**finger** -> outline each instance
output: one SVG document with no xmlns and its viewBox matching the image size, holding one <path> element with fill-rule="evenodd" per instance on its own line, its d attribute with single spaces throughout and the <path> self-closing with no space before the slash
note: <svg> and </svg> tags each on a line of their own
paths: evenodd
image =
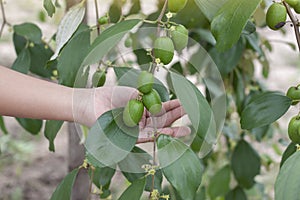
<svg viewBox="0 0 300 200">
<path fill-rule="evenodd" d="M 177 120 L 179 119 L 186 114 L 182 106 L 180 106 L 172 110 L 170 110 L 166 113 L 163 115 L 159 117 L 149 118 L 148 122 L 147 122 L 146 126 L 153 126 L 153 122 L 152 119 L 155 120 L 157 128 L 161 128 L 169 126 Z"/>
<path fill-rule="evenodd" d="M 180 101 L 177 99 L 173 99 L 175 100 L 171 100 L 163 103 L 163 107 L 165 111 L 168 111 L 176 108 L 180 106 L 181 106 Z"/>
<path fill-rule="evenodd" d="M 163 102 L 162 107 L 162 111 L 156 115 L 154 116 L 158 117 L 163 115 L 167 112 L 171 110 L 176 109 L 176 108 L 181 106 L 180 101 L 177 99 L 169 101 L 166 102 Z"/>
<path fill-rule="evenodd" d="M 184 137 L 185 136 L 190 135 L 191 131 L 190 127 L 182 126 L 180 127 L 172 127 L 160 129 L 159 132 L 163 134 L 178 138 L 180 137 Z M 137 142 L 137 143 L 141 143 L 152 142 L 154 141 L 154 137 L 150 135 L 149 135 L 145 137 L 140 137 Z"/>
<path fill-rule="evenodd" d="M 185 126 L 180 126 L 182 127 L 171 127 L 162 129 L 159 131 L 163 134 L 169 135 L 173 137 L 180 138 L 178 137 L 183 137 L 189 135 L 191 133 L 191 129 L 189 127 Z"/>
<path fill-rule="evenodd" d="M 168 111 L 165 115 L 166 119 L 164 124 L 163 127 L 168 126 L 169 126 L 177 120 L 182 117 L 186 114 L 182 106 L 178 107 L 172 110 Z"/>
</svg>

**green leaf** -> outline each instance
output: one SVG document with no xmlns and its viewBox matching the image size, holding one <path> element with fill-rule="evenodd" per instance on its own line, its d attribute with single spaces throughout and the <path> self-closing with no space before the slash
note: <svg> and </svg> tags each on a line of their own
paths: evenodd
<svg viewBox="0 0 300 200">
<path fill-rule="evenodd" d="M 172 72 L 170 72 L 171 79 L 173 91 L 181 103 L 188 116 L 191 121 L 193 127 L 196 131 L 196 135 L 195 140 L 199 140 L 200 142 L 196 151 L 200 151 L 200 152 L 205 154 L 211 150 L 211 146 L 216 142 L 217 138 L 216 123 L 214 117 L 213 112 L 207 101 L 198 88 L 187 79 L 185 77 Z"/>
<path fill-rule="evenodd" d="M 22 50 L 26 47 L 27 43 L 27 41 L 25 37 L 19 35 L 14 32 L 13 35 L 13 41 L 15 49 L 17 55 L 19 55 Z"/>
<path fill-rule="evenodd" d="M 201 182 L 203 169 L 199 159 L 195 153 L 187 146 L 181 141 L 166 135 L 161 134 L 157 140 L 158 154 L 159 163 L 164 175 L 170 183 L 176 190 L 183 199 L 188 200 L 193 200 L 199 186 Z"/>
<path fill-rule="evenodd" d="M 52 4 L 52 0 L 44 0 L 43 2 L 43 6 L 47 12 L 48 16 L 52 17 L 55 12 L 55 7 L 53 3 Z"/>
<path fill-rule="evenodd" d="M 79 28 L 75 33 L 75 34 L 69 41 L 62 50 L 57 60 L 58 60 L 57 68 L 59 75 L 59 83 L 66 86 L 73 87 L 76 81 L 76 77 L 80 75 L 80 70 L 81 64 L 84 58 L 87 54 L 88 50 L 90 46 L 90 31 L 87 26 L 82 25 Z"/>
<path fill-rule="evenodd" d="M 211 30 L 217 41 L 216 46 L 218 50 L 223 51 L 231 48 L 239 39 L 243 30 L 247 24 L 248 20 L 252 15 L 262 0 L 238 0 L 240 1 L 232 0 L 228 0 L 217 13 L 213 20 L 211 24 Z"/>
<path fill-rule="evenodd" d="M 257 141 L 261 141 L 267 134 L 270 128 L 270 125 L 265 125 L 267 126 L 264 126 L 252 129 L 251 131 L 251 135 L 252 133 L 255 137 Z"/>
<path fill-rule="evenodd" d="M 110 22 L 113 23 L 117 23 L 119 21 L 122 14 L 122 2 L 118 0 L 114 0 L 109 9 L 108 15 L 109 15 Z"/>
<path fill-rule="evenodd" d="M 47 120 L 46 123 L 44 133 L 45 137 L 48 139 L 49 143 L 49 151 L 51 151 L 55 152 L 55 149 L 54 140 L 58 132 L 63 124 L 63 121 Z"/>
<path fill-rule="evenodd" d="M 300 193 L 299 187 L 300 187 L 299 177 L 300 175 L 299 171 L 300 167 L 300 152 L 298 151 L 292 155 L 288 158 L 282 166 L 277 177 L 275 184 L 275 200 L 279 200 L 286 199 L 294 200 L 299 199 Z"/>
<path fill-rule="evenodd" d="M 14 33 L 18 34 L 19 35 L 36 44 L 38 44 L 42 42 L 41 37 L 42 39 L 42 33 L 39 27 L 32 23 L 24 23 L 22 24 L 13 26 Z"/>
<path fill-rule="evenodd" d="M 232 72 L 233 70 L 238 64 L 241 59 L 242 56 L 245 48 L 245 43 L 242 38 L 238 41 L 239 42 L 229 49 L 223 52 L 219 52 L 216 47 L 211 49 L 209 52 L 210 55 L 214 61 L 218 68 L 220 72 L 223 76 L 225 76 Z"/>
<path fill-rule="evenodd" d="M 250 46 L 260 57 L 265 55 L 264 54 L 263 49 L 262 50 L 260 39 L 258 33 L 253 33 L 249 35 L 245 35 L 242 37 L 245 37 Z"/>
<path fill-rule="evenodd" d="M 220 9 L 228 0 L 195 0 L 196 3 L 201 10 L 210 22 L 211 21 L 212 21 L 215 16 Z"/>
<path fill-rule="evenodd" d="M 34 119 L 20 118 L 16 118 L 16 119 L 18 122 L 25 130 L 34 135 L 37 135 L 40 131 L 42 127 L 43 123 L 43 121 L 42 120 Z"/>
<path fill-rule="evenodd" d="M 145 178 L 138 179 L 133 182 L 122 194 L 119 198 L 118 200 L 139 200 L 141 197 L 143 193 L 145 186 L 146 178 L 144 177 Z"/>
<path fill-rule="evenodd" d="M 240 115 L 242 111 L 242 107 L 244 102 L 245 96 L 245 85 L 243 77 L 240 71 L 238 70 L 234 70 L 233 81 L 233 87 L 235 94 L 234 92 L 235 97 L 235 101 L 239 115 Z"/>
<path fill-rule="evenodd" d="M 229 190 L 230 178 L 230 174 L 231 170 L 229 165 L 227 165 L 225 166 L 217 172 L 216 173 L 210 180 L 210 182 L 208 188 L 208 194 L 210 195 L 211 199 L 214 199 L 218 197 L 219 196 L 224 196 Z"/>
<path fill-rule="evenodd" d="M 141 10 L 141 5 L 140 0 L 132 0 L 132 5 L 129 12 L 130 16 L 132 14 L 136 14 L 140 12 Z"/>
<path fill-rule="evenodd" d="M 245 27 L 242 32 L 243 34 L 247 35 L 251 35 L 251 34 L 256 32 L 256 27 L 254 23 L 249 20 L 248 20 Z"/>
<path fill-rule="evenodd" d="M 203 186 L 199 188 L 195 197 L 194 200 L 202 200 L 206 199 L 206 188 Z"/>
<path fill-rule="evenodd" d="M 286 149 L 283 154 L 282 157 L 280 164 L 280 167 L 282 167 L 282 166 L 289 157 L 294 154 L 297 150 L 296 144 L 292 142 L 291 142 Z"/>
<path fill-rule="evenodd" d="M 97 62 L 102 59 L 104 55 L 108 53 L 115 45 L 117 45 L 120 40 L 133 28 L 141 21 L 139 20 L 127 20 L 116 24 L 108 28 L 99 35 L 92 44 L 87 55 L 84 60 L 82 64 L 82 66 L 93 64 Z"/>
<path fill-rule="evenodd" d="M 79 171 L 79 169 L 74 169 L 73 171 L 69 173 L 57 187 L 53 194 L 52 195 L 50 200 L 71 200 L 71 198 L 72 188 L 76 179 L 76 177 Z"/>
<path fill-rule="evenodd" d="M 135 54 L 137 59 L 137 63 L 142 67 L 150 63 L 151 61 L 152 63 L 152 59 L 148 54 L 147 56 L 147 52 L 146 50 L 142 48 L 137 48 L 139 49 L 134 49 L 133 52 Z"/>
<path fill-rule="evenodd" d="M 252 148 L 250 144 L 244 140 L 240 140 L 236 146 L 233 152 L 231 161 L 232 169 L 233 172 L 236 179 L 241 187 L 249 189 L 250 188 L 254 185 L 255 181 L 254 180 L 255 176 L 259 174 L 260 173 L 260 169 L 261 163 L 260 158 L 256 151 Z"/>
<path fill-rule="evenodd" d="M 51 65 L 51 67 L 49 67 L 48 68 L 47 63 L 52 55 L 53 55 L 53 52 L 46 44 L 42 43 L 40 44 L 36 44 L 32 47 L 29 47 L 29 50 L 31 58 L 30 71 L 35 74 L 45 78 L 49 78 L 52 76 L 52 72 L 55 68 L 56 70 L 56 65 Z"/>
<path fill-rule="evenodd" d="M 119 108 L 107 112 L 100 116 L 97 121 L 90 130 L 87 137 L 85 145 L 89 160 L 93 166 L 103 167 L 103 166 L 111 166 L 116 164 L 122 160 L 128 155 L 135 145 L 137 141 L 139 130 L 138 126 L 131 128 L 127 127 L 124 123 L 122 117 L 123 112 L 123 108 Z"/>
<path fill-rule="evenodd" d="M 226 195 L 225 200 L 247 200 L 247 198 L 246 194 L 242 188 L 238 186 L 236 188 L 231 191 Z"/>
<path fill-rule="evenodd" d="M 0 128 L 3 132 L 4 134 L 8 134 L 8 131 L 7 130 L 2 116 L 0 116 Z"/>
<path fill-rule="evenodd" d="M 114 175 L 116 171 L 116 166 L 114 165 L 115 166 L 103 167 L 94 167 L 96 168 L 92 171 L 93 170 L 89 169 L 88 173 L 94 184 L 100 189 L 101 189 L 102 193 L 100 194 L 100 198 L 103 199 L 107 198 L 111 193 L 110 189 L 111 180 Z"/>
<path fill-rule="evenodd" d="M 141 72 L 141 71 L 132 68 L 124 67 L 114 67 L 114 70 L 118 80 L 118 85 L 127 86 L 136 88 L 137 86 L 137 81 L 138 77 Z M 159 79 L 155 78 L 154 81 L 153 88 L 158 92 L 160 96 L 162 101 L 164 102 L 169 100 L 169 95 L 168 91 L 161 81 Z"/>
<path fill-rule="evenodd" d="M 125 159 L 121 161 L 118 165 L 120 169 L 126 178 L 129 182 L 132 182 L 146 175 L 145 169 L 142 168 L 143 165 L 151 165 L 151 160 L 153 160 L 152 156 L 150 155 L 145 151 L 140 148 L 135 146 L 131 152 Z M 154 178 L 154 188 L 157 189 L 160 193 L 161 189 L 162 179 L 163 179 L 161 169 L 157 169 Z M 148 191 L 152 191 L 152 180 L 153 176 L 149 175 L 146 179 L 146 183 L 145 190 Z"/>
<path fill-rule="evenodd" d="M 54 60 L 58 55 L 60 51 L 63 47 L 69 40 L 77 29 L 82 21 L 84 17 L 85 13 L 85 1 L 82 1 L 82 2 L 70 8 L 68 12 L 65 14 L 58 27 L 58 29 L 56 35 L 56 50 L 54 54 L 51 58 L 51 60 Z"/>
<path fill-rule="evenodd" d="M 278 92 L 272 92 L 268 91 L 270 92 L 264 92 L 251 98 L 248 104 L 247 104 L 242 112 L 241 119 L 241 125 L 243 129 L 245 129 L 249 130 L 258 127 L 264 126 L 272 123 L 278 119 L 284 114 L 285 114 L 291 104 L 291 99 L 282 94 Z"/>
<path fill-rule="evenodd" d="M 30 68 L 31 60 L 29 49 L 25 48 L 19 53 L 17 58 L 14 62 L 11 68 L 16 71 L 26 74 L 27 74 Z"/>
</svg>

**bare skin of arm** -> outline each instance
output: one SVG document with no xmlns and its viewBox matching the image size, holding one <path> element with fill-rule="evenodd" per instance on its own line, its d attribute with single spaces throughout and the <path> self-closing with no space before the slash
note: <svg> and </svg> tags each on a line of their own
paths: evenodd
<svg viewBox="0 0 300 200">
<path fill-rule="evenodd" d="M 110 87 L 104 87 L 89 89 L 76 89 L 60 85 L 50 82 L 42 80 L 19 73 L 4 67 L 0 65 L 0 115 L 26 118 L 58 120 L 77 122 L 83 125 L 90 127 L 96 122 L 97 118 L 105 112 L 118 107 L 124 107 L 129 100 L 137 97 L 138 91 L 134 88 L 118 86 Z M 156 125 L 160 132 L 178 137 L 190 134 L 190 129 L 186 127 L 169 127 L 173 122 L 180 118 L 185 114 L 183 109 L 178 100 L 174 100 L 163 103 L 163 112 L 154 117 L 150 117 L 149 113 L 145 112 L 140 124 L 141 132 L 153 128 L 152 120 L 156 120 Z M 147 142 L 152 139 L 146 136 L 140 138 L 138 142 Z"/>
</svg>

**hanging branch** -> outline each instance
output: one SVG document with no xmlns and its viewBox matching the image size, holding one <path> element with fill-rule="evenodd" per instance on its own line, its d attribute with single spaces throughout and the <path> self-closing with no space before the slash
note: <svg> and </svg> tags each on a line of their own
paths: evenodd
<svg viewBox="0 0 300 200">
<path fill-rule="evenodd" d="M 291 19 L 294 29 L 297 42 L 299 50 L 300 52 L 300 37 L 299 28 L 298 24 L 299 25 L 298 21 L 293 14 L 288 4 L 284 1 L 283 2 L 284 6 L 285 6 L 290 19 Z"/>
<path fill-rule="evenodd" d="M 99 36 L 100 34 L 100 25 L 98 21 L 99 17 L 99 13 L 97 0 L 94 0 L 95 8 L 96 18 L 97 28 L 97 32 Z"/>
<path fill-rule="evenodd" d="M 4 28 L 7 23 L 6 17 L 4 9 L 3 0 L 0 0 L 1 11 L 2 13 L 3 22 L 0 29 L 0 38 L 1 38 Z"/>
</svg>

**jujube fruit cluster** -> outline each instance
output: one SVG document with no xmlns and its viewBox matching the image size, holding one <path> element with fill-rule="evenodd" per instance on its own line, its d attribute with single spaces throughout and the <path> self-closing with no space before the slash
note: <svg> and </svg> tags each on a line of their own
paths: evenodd
<svg viewBox="0 0 300 200">
<path fill-rule="evenodd" d="M 161 99 L 158 93 L 155 89 L 153 89 L 154 78 L 153 74 L 150 73 L 146 71 L 142 71 L 138 77 L 137 86 L 137 88 L 141 94 L 138 98 L 139 99 L 133 99 L 128 102 L 123 112 L 123 120 L 126 126 L 131 127 L 133 127 L 137 125 L 140 121 L 143 115 L 144 110 L 144 106 L 153 116 L 157 114 L 161 111 L 162 107 Z"/>
<path fill-rule="evenodd" d="M 270 28 L 273 30 L 277 30 L 281 28 L 281 27 L 285 25 L 286 18 L 287 16 L 287 12 L 285 6 L 280 3 L 274 3 L 268 8 L 266 16 L 266 22 L 269 28 Z"/>
<path fill-rule="evenodd" d="M 163 36 L 158 38 L 154 41 L 153 50 L 153 54 L 155 58 L 159 58 L 162 63 L 166 65 L 170 63 L 172 60 L 174 56 L 174 52 L 175 50 L 180 52 L 183 49 L 187 46 L 188 42 L 188 30 L 182 25 L 178 25 L 176 26 L 172 26 L 170 29 L 170 37 L 166 36 Z"/>
</svg>

